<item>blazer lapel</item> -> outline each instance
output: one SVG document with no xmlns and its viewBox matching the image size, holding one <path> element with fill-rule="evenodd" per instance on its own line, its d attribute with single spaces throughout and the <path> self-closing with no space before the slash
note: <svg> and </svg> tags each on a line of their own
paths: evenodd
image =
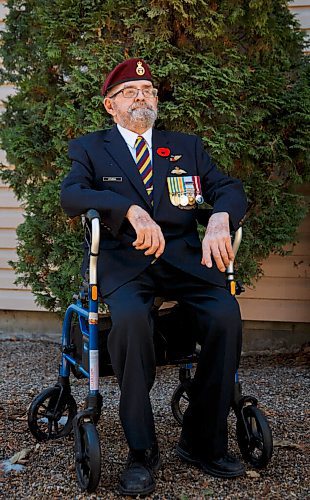
<svg viewBox="0 0 310 500">
<path fill-rule="evenodd" d="M 164 188 L 166 184 L 167 174 L 168 169 L 171 164 L 168 157 L 163 157 L 157 154 L 157 149 L 161 147 L 165 147 L 169 142 L 166 136 L 165 132 L 163 132 L 153 129 L 152 139 L 153 173 L 153 189 L 154 211 L 155 211 L 159 204 Z"/>
<path fill-rule="evenodd" d="M 141 176 L 139 172 L 136 164 L 130 152 L 126 143 L 121 135 L 115 125 L 106 136 L 104 140 L 105 140 L 105 147 L 112 159 L 116 161 L 121 169 L 131 182 L 133 186 L 138 192 L 149 206 L 151 207 L 150 199 L 147 193 Z"/>
</svg>

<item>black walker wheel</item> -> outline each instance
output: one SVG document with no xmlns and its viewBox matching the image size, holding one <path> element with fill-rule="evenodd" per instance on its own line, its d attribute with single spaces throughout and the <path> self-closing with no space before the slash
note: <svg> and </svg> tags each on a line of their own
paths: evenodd
<svg viewBox="0 0 310 500">
<path fill-rule="evenodd" d="M 171 407 L 173 415 L 176 420 L 181 427 L 183 423 L 183 416 L 189 404 L 189 397 L 188 393 L 184 384 L 180 383 L 175 390 L 172 396 L 171 403 Z"/>
<path fill-rule="evenodd" d="M 28 412 L 28 425 L 31 432 L 38 441 L 46 441 L 64 437 L 70 433 L 72 429 L 72 421 L 77 412 L 77 408 L 76 403 L 73 397 L 70 393 L 60 392 L 64 389 L 59 385 L 45 389 L 32 402 Z"/>
<path fill-rule="evenodd" d="M 271 430 L 264 414 L 254 405 L 243 406 L 241 410 L 241 414 L 237 419 L 236 431 L 239 448 L 244 459 L 254 467 L 259 468 L 263 468 L 267 466 L 271 458 L 273 450 L 273 442 Z"/>
<path fill-rule="evenodd" d="M 101 470 L 101 457 L 99 437 L 95 426 L 93 423 L 87 422 L 82 424 L 78 427 L 78 431 L 80 442 L 80 451 L 78 451 L 78 447 L 76 444 L 76 471 L 79 483 L 82 491 L 86 491 L 90 493 L 95 491 L 99 483 Z"/>
</svg>

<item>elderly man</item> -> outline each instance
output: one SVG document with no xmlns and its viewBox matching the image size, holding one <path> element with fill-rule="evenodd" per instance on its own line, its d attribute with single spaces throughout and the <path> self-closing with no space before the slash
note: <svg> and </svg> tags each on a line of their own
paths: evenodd
<svg viewBox="0 0 310 500">
<path fill-rule="evenodd" d="M 155 489 L 154 473 L 160 466 L 160 457 L 149 393 L 155 379 L 155 363 L 151 309 L 156 294 L 177 299 L 194 326 L 188 335 L 194 335 L 201 345 L 201 352 L 194 380 L 191 401 L 185 414 L 182 432 L 176 451 L 182 459 L 216 477 L 230 478 L 244 474 L 244 466 L 227 452 L 227 418 L 234 388 L 234 375 L 238 365 L 241 346 L 241 322 L 238 304 L 225 287 L 225 268 L 234 257 L 230 239 L 230 228 L 237 229 L 246 211 L 246 199 L 240 182 L 221 173 L 212 162 L 197 136 L 154 129 L 158 100 L 149 66 L 141 59 L 129 59 L 116 66 L 107 77 L 103 86 L 104 106 L 115 122 L 113 129 L 94 132 L 71 141 L 69 147 L 72 169 L 63 182 L 61 199 L 63 208 L 69 216 L 76 216 L 93 207 L 101 213 L 103 223 L 98 271 L 98 277 L 101 294 L 111 313 L 112 323 L 108 344 L 112 365 L 121 389 L 120 417 L 129 448 L 128 460 L 120 479 L 120 492 L 126 495 L 149 494 Z M 196 217 L 198 208 L 205 199 L 213 208 L 202 244 L 198 238 Z"/>
</svg>

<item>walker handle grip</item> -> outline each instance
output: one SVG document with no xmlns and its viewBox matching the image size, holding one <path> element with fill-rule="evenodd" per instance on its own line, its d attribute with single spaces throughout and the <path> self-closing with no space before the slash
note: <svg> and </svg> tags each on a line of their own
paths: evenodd
<svg viewBox="0 0 310 500">
<path fill-rule="evenodd" d="M 85 219 L 89 222 L 91 226 L 90 237 L 90 249 L 89 272 L 89 285 L 97 285 L 97 261 L 99 253 L 100 235 L 100 216 L 98 211 L 94 209 L 89 209 L 85 215 Z"/>
</svg>

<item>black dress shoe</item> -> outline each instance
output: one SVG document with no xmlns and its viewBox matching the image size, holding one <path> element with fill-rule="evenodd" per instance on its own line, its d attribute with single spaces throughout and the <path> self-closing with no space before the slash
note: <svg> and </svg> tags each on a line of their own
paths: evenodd
<svg viewBox="0 0 310 500">
<path fill-rule="evenodd" d="M 160 465 L 160 454 L 157 443 L 150 449 L 146 450 L 130 450 L 128 456 L 126 466 L 120 477 L 120 485 L 119 489 L 121 494 L 130 496 L 147 495 L 153 492 L 155 488 L 155 482 L 153 473 L 159 469 Z"/>
<path fill-rule="evenodd" d="M 245 469 L 241 462 L 238 459 L 227 453 L 223 454 L 223 456 L 215 459 L 209 458 L 205 458 L 199 453 L 192 451 L 182 436 L 176 448 L 176 452 L 182 460 L 200 468 L 206 473 L 215 477 L 222 478 L 233 478 L 245 475 Z"/>
</svg>

